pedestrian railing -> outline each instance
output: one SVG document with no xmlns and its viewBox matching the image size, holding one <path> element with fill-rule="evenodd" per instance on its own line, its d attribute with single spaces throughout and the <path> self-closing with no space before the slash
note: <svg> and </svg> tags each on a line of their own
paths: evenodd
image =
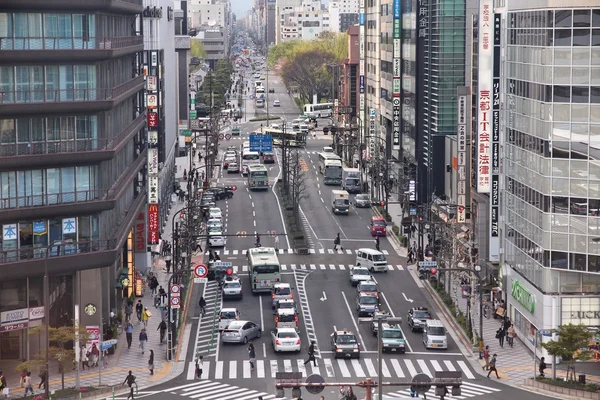
<svg viewBox="0 0 600 400">
<path fill-rule="evenodd" d="M 221 305 L 221 290 L 217 290 L 215 305 L 213 312 L 212 327 L 211 333 L 211 337 L 208 350 L 209 355 L 216 350 L 218 343 L 215 343 L 218 338 L 218 327 L 217 318 L 218 308 L 216 305 Z"/>
</svg>

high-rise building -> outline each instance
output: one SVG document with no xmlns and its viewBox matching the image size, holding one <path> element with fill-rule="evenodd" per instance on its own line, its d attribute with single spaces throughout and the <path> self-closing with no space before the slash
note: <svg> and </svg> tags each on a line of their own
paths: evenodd
<svg viewBox="0 0 600 400">
<path fill-rule="evenodd" d="M 231 9 L 231 5 L 229 0 L 191 0 L 188 4 L 188 11 L 191 21 L 191 28 L 195 29 L 197 33 L 195 38 L 201 41 L 206 54 L 206 60 L 212 69 L 219 59 L 226 59 L 230 53 L 231 39 L 233 36 L 233 21 Z"/>
<path fill-rule="evenodd" d="M 502 56 L 500 87 L 501 115 L 499 130 L 504 151 L 500 153 L 503 164 L 503 175 L 500 179 L 504 228 L 504 282 L 509 315 L 524 343 L 530 345 L 537 331 L 571 323 L 597 327 L 600 323 L 600 155 L 600 7 L 594 0 L 531 0 L 526 2 L 509 1 L 491 15 L 501 24 Z M 491 74 L 489 62 L 483 65 L 480 60 L 479 76 Z M 480 128 L 478 135 L 479 143 L 485 143 L 486 138 Z M 479 40 L 483 41 L 488 32 L 479 30 Z M 487 171 L 479 168 L 478 183 Z M 478 18 L 486 18 L 482 10 Z"/>
<path fill-rule="evenodd" d="M 315 39 L 324 31 L 329 30 L 329 15 L 327 11 L 322 9 L 322 4 L 321 0 L 276 0 L 276 7 L 277 12 L 276 23 L 276 38 L 277 44 L 286 41 L 298 39 L 307 40 Z"/>
<path fill-rule="evenodd" d="M 95 325 L 119 304 L 124 296 L 134 295 L 137 278 L 134 253 L 138 247 L 147 253 L 146 223 L 138 224 L 135 219 L 147 209 L 147 156 L 146 107 L 141 14 L 147 12 L 156 15 L 155 10 L 147 11 L 140 0 L 88 0 L 84 2 L 22 0 L 0 3 L 0 221 L 3 230 L 0 239 L 0 308 L 3 327 L 19 322 L 13 330 L 0 332 L 0 359 L 22 359 L 37 352 L 42 346 L 37 335 L 28 336 L 26 327 L 40 324 L 45 318 L 53 326 L 72 324 L 75 304 L 90 305 L 87 313 L 81 313 L 81 326 Z M 45 272 L 48 277 L 49 291 L 44 295 L 43 285 Z M 49 315 L 43 315 L 45 301 L 49 308 Z M 156 148 L 166 145 L 158 139 Z M 11 319 L 13 315 L 21 315 L 18 321 Z"/>
<path fill-rule="evenodd" d="M 348 28 L 359 23 L 359 4 L 358 0 L 344 0 L 338 1 L 330 1 L 328 5 L 329 23 L 329 30 L 333 32 L 347 32 Z"/>
</svg>

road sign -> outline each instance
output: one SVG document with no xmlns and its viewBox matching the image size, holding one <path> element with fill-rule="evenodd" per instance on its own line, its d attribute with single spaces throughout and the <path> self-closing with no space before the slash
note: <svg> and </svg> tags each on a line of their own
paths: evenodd
<svg viewBox="0 0 600 400">
<path fill-rule="evenodd" d="M 324 378 L 321 375 L 317 374 L 312 374 L 306 378 L 306 383 L 316 383 L 321 384 L 325 382 Z M 308 386 L 306 388 L 308 392 L 315 395 L 320 393 L 324 390 L 324 386 L 318 387 Z"/>
<path fill-rule="evenodd" d="M 173 284 L 171 287 L 170 292 L 171 290 L 171 296 L 179 296 L 180 294 L 180 286 L 177 284 Z"/>
<path fill-rule="evenodd" d="M 192 135 L 192 130 L 190 129 L 183 129 L 185 130 L 181 130 L 181 134 L 186 137 L 191 137 Z"/>
<path fill-rule="evenodd" d="M 171 300 L 171 309 L 180 308 L 180 297 L 172 297 Z"/>
<path fill-rule="evenodd" d="M 199 130 L 201 129 L 201 125 L 199 120 L 197 119 L 191 119 L 190 122 L 190 128 L 193 130 Z"/>
<path fill-rule="evenodd" d="M 225 137 L 226 140 L 230 140 L 231 138 L 231 134 L 226 134 Z"/>
<path fill-rule="evenodd" d="M 207 283 L 208 281 L 208 279 L 206 278 L 200 278 L 196 277 L 195 279 L 194 277 L 194 283 Z"/>
<path fill-rule="evenodd" d="M 425 384 L 417 385 L 413 385 L 411 386 L 413 390 L 419 394 L 423 394 L 428 392 L 431 388 L 431 379 L 428 375 L 421 373 L 416 375 L 415 375 L 412 380 L 413 383 L 418 382 L 423 383 Z"/>
<path fill-rule="evenodd" d="M 272 135 L 265 134 L 251 133 L 249 136 L 250 147 L 250 151 L 255 152 L 272 152 L 273 150 L 272 139 Z"/>
<path fill-rule="evenodd" d="M 198 264 L 194 269 L 194 275 L 195 273 L 196 277 L 203 278 L 207 276 L 208 274 L 208 270 L 206 266 L 202 264 Z"/>
<path fill-rule="evenodd" d="M 224 136 L 223 132 L 222 134 L 221 132 L 218 137 L 220 139 L 218 140 L 223 140 Z"/>
<path fill-rule="evenodd" d="M 189 114 L 189 118 L 192 119 L 196 119 L 197 117 L 197 111 L 195 110 L 190 110 Z"/>
<path fill-rule="evenodd" d="M 427 268 L 432 267 L 436 267 L 437 265 L 437 261 L 419 261 L 418 264 L 419 267 L 423 267 Z"/>
<path fill-rule="evenodd" d="M 224 267 L 232 267 L 232 262 L 215 262 L 214 265 L 215 268 Z"/>
</svg>

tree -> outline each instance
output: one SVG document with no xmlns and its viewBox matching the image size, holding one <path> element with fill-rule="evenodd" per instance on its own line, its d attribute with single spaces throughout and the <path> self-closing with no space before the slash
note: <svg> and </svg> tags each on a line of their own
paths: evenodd
<svg viewBox="0 0 600 400">
<path fill-rule="evenodd" d="M 69 370 L 73 367 L 75 360 L 75 353 L 74 346 L 78 332 L 80 343 L 84 343 L 89 339 L 89 334 L 84 327 L 80 327 L 77 331 L 74 326 L 51 327 L 47 330 L 46 325 L 41 325 L 29 329 L 29 335 L 40 335 L 45 338 L 48 333 L 50 345 L 48 351 L 49 360 L 54 360 L 58 361 L 59 369 L 61 373 L 62 389 L 65 389 L 64 380 L 64 372 Z M 45 347 L 31 359 L 20 364 L 16 368 L 17 371 L 31 371 L 34 367 L 45 368 L 46 352 Z M 47 382 L 49 382 L 49 374 L 46 375 Z"/>
<path fill-rule="evenodd" d="M 203 59 L 205 59 L 207 55 L 206 50 L 205 50 L 201 40 L 197 39 L 191 39 L 190 46 L 191 44 L 191 56 Z"/>
<path fill-rule="evenodd" d="M 306 170 L 305 165 L 300 157 L 298 150 L 290 152 L 287 164 L 289 168 L 289 172 L 292 193 L 291 196 L 294 213 L 294 220 L 297 226 L 300 226 L 301 220 L 299 210 L 301 200 L 308 198 L 307 190 L 308 182 L 308 178 L 305 172 Z"/>
<path fill-rule="evenodd" d="M 593 353 L 589 350 L 585 350 L 589 344 L 589 340 L 593 337 L 593 333 L 589 330 L 587 326 L 582 324 L 578 325 L 569 324 L 558 326 L 560 327 L 552 332 L 557 334 L 557 339 L 542 344 L 542 347 L 552 356 L 560 357 L 567 362 L 567 379 L 575 380 L 575 368 L 574 364 L 576 360 L 586 360 L 590 358 Z"/>
</svg>

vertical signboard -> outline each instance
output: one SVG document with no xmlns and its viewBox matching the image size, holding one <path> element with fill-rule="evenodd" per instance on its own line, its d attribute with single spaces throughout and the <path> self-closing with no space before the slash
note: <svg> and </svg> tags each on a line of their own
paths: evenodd
<svg viewBox="0 0 600 400">
<path fill-rule="evenodd" d="M 500 92 L 501 88 L 500 81 L 501 37 L 501 14 L 495 13 L 493 19 L 493 56 L 492 107 L 491 148 L 490 161 L 491 165 L 490 172 L 491 176 L 490 193 L 490 222 L 489 261 L 494 262 L 499 262 L 500 242 L 499 224 L 500 170 L 500 107 Z"/>
<path fill-rule="evenodd" d="M 481 193 L 490 193 L 490 137 L 492 130 L 492 117 L 491 104 L 492 88 L 493 36 L 493 0 L 481 0 L 479 14 L 478 62 L 478 96 L 477 141 L 477 191 Z"/>
<path fill-rule="evenodd" d="M 376 137 L 378 136 L 376 132 L 376 110 L 373 108 L 371 108 L 369 114 L 369 140 L 368 153 L 367 155 L 371 161 L 377 156 L 377 142 Z"/>
<path fill-rule="evenodd" d="M 365 124 L 367 123 L 367 118 L 365 105 L 366 101 L 365 96 L 365 61 L 366 50 L 365 46 L 366 38 L 366 25 L 365 21 L 366 15 L 366 4 L 365 0 L 360 0 L 359 7 L 360 5 L 359 26 L 359 106 L 360 112 L 356 114 L 360 116 L 361 121 Z"/>
<path fill-rule="evenodd" d="M 458 146 L 457 157 L 457 165 L 458 171 L 457 178 L 457 223 L 466 223 L 467 187 L 467 128 L 467 112 L 468 88 L 464 87 L 459 87 L 457 100 L 457 142 Z"/>
<path fill-rule="evenodd" d="M 146 91 L 148 122 L 147 143 L 148 148 L 147 153 L 147 197 L 148 209 L 147 216 L 147 245 L 155 245 L 159 243 L 159 230 L 160 226 L 159 203 L 159 135 L 160 107 L 159 90 L 160 72 L 157 67 L 158 61 L 158 53 L 152 50 L 149 55 L 150 65 L 148 69 L 149 73 L 146 79 Z M 141 243 L 136 242 L 135 247 L 136 253 L 142 249 Z M 137 223 L 141 226 L 141 215 L 139 215 Z"/>
<path fill-rule="evenodd" d="M 401 23 L 401 0 L 393 0 L 393 94 L 392 104 L 393 108 L 392 133 L 392 148 L 395 152 L 400 150 L 401 122 L 401 39 L 402 26 Z"/>
</svg>

